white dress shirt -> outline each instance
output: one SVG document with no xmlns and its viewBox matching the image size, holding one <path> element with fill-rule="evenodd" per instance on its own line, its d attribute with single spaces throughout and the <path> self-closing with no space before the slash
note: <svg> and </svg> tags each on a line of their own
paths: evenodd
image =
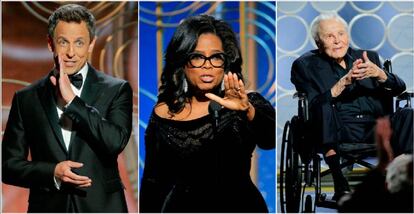
<svg viewBox="0 0 414 214">
<path fill-rule="evenodd" d="M 68 117 L 64 115 L 62 110 L 65 106 L 63 104 L 63 100 L 58 100 L 63 98 L 58 98 L 57 107 L 56 105 L 58 116 L 58 117 L 60 121 L 59 125 L 60 125 L 66 149 L 68 152 L 69 148 L 71 139 L 72 129 L 72 120 Z M 88 63 L 85 63 L 85 64 L 77 74 L 82 74 L 83 81 L 80 89 L 78 89 L 73 85 L 71 83 L 71 87 L 76 96 L 80 97 L 86 78 L 88 71 Z M 60 190 L 61 183 L 62 181 L 58 178 L 54 176 L 55 187 Z M 70 105 L 70 103 L 69 102 L 66 106 L 66 107 Z"/>
</svg>

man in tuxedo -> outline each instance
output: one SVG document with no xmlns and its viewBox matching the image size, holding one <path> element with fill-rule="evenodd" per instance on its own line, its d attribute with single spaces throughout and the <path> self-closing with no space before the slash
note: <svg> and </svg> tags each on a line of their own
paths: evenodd
<svg viewBox="0 0 414 214">
<path fill-rule="evenodd" d="M 291 72 L 291 80 L 298 92 L 305 92 L 309 101 L 311 132 L 316 142 L 320 142 L 319 149 L 324 155 L 325 160 L 332 172 L 335 192 L 333 199 L 335 200 L 350 191 L 347 180 L 342 173 L 338 153 L 340 143 L 374 143 L 374 128 L 376 118 L 392 113 L 392 97 L 401 94 L 405 89 L 405 83 L 396 75 L 382 70 L 378 54 L 371 51 L 356 50 L 349 47 L 349 38 L 346 22 L 336 14 L 321 14 L 316 20 L 312 28 L 312 35 L 318 48 L 306 53 L 294 61 Z"/>
<path fill-rule="evenodd" d="M 123 151 L 130 137 L 132 122 L 132 90 L 128 82 L 114 78 L 97 71 L 87 63 L 87 57 L 92 51 L 96 40 L 95 31 L 95 18 L 87 9 L 79 5 L 70 4 L 59 7 L 49 18 L 48 29 L 48 46 L 54 57 L 55 67 L 48 75 L 29 86 L 15 93 L 6 128 L 2 145 L 2 179 L 4 183 L 23 187 L 30 188 L 28 212 L 127 212 L 124 188 L 118 170 L 117 156 Z"/>
</svg>

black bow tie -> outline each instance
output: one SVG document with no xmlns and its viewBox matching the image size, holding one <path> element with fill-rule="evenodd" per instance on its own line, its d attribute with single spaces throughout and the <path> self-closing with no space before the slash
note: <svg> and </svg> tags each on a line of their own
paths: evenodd
<svg viewBox="0 0 414 214">
<path fill-rule="evenodd" d="M 82 85 L 83 81 L 83 79 L 82 74 L 78 73 L 80 74 L 70 75 L 69 76 L 70 82 L 78 89 L 80 89 Z"/>
</svg>

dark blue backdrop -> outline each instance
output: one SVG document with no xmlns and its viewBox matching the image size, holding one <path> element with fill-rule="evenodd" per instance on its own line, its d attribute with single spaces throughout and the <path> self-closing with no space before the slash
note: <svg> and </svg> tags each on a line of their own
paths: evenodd
<svg viewBox="0 0 414 214">
<path fill-rule="evenodd" d="M 178 24 L 181 20 L 189 16 L 207 12 L 230 23 L 236 33 L 242 38 L 253 40 L 256 45 L 257 50 L 255 64 L 255 71 L 243 71 L 245 75 L 248 84 L 254 84 L 249 78 L 248 74 L 255 72 L 257 76 L 256 85 L 256 89 L 270 101 L 275 105 L 275 2 L 256 2 L 252 4 L 247 2 L 162 2 L 140 2 L 139 5 L 139 117 L 139 174 L 141 179 L 145 156 L 144 138 L 144 134 L 150 114 L 155 103 L 158 89 L 157 69 L 157 60 L 159 59 L 156 52 L 157 46 L 156 35 L 157 29 L 162 29 L 162 50 L 164 51 Z M 275 168 L 275 150 L 265 151 L 257 149 L 256 153 L 258 157 L 257 172 L 257 184 L 265 199 L 271 212 L 275 212 L 276 208 L 275 201 Z M 248 26 L 253 25 L 256 27 L 256 33 L 252 34 L 247 33 L 240 35 L 240 25 Z M 251 19 L 247 18 L 241 20 L 240 13 L 245 14 L 254 14 L 255 18 Z M 163 12 L 161 17 L 156 13 L 157 5 L 161 7 Z M 156 22 L 157 18 L 163 23 L 161 27 L 157 28 Z M 246 64 L 250 59 L 243 58 Z M 242 47 L 247 44 L 241 44 Z"/>
</svg>

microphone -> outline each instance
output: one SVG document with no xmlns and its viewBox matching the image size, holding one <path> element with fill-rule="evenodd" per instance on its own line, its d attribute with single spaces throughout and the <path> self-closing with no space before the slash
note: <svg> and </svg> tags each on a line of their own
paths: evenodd
<svg viewBox="0 0 414 214">
<path fill-rule="evenodd" d="M 213 127 L 217 128 L 219 123 L 219 110 L 221 109 L 221 105 L 215 101 L 213 100 L 211 100 L 208 107 L 209 114 L 213 115 L 214 121 L 215 121 L 214 125 L 216 125 Z"/>
</svg>

